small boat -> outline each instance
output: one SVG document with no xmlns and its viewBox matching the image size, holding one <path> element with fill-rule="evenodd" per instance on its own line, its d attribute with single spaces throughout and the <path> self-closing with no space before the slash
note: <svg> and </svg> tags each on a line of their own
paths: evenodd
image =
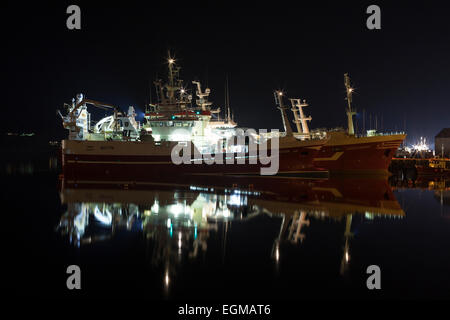
<svg viewBox="0 0 450 320">
<path fill-rule="evenodd" d="M 450 159 L 442 158 L 436 158 L 432 159 L 429 159 L 427 164 L 423 165 L 416 165 L 417 172 L 419 176 L 423 176 L 444 177 L 450 177 Z"/>
</svg>

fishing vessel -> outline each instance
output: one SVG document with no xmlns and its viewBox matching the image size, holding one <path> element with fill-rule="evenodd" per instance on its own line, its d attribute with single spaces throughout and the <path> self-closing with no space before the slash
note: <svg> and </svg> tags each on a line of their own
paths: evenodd
<svg viewBox="0 0 450 320">
<path fill-rule="evenodd" d="M 407 135 L 403 133 L 378 133 L 374 130 L 370 130 L 365 134 L 356 134 L 354 128 L 353 117 L 356 113 L 352 105 L 352 95 L 354 91 L 350 84 L 350 79 L 348 74 L 344 74 L 344 79 L 347 95 L 347 111 L 346 109 L 348 127 L 347 130 L 342 129 L 330 130 L 310 130 L 307 122 L 313 119 L 310 117 L 305 117 L 303 108 L 309 105 L 304 100 L 298 99 L 290 99 L 296 127 L 297 131 L 294 133 L 287 119 L 283 119 L 286 134 L 295 136 L 300 139 L 309 139 L 313 137 L 328 138 L 326 144 L 318 151 L 316 156 L 313 161 L 315 166 L 327 170 L 331 173 L 346 174 L 388 174 L 388 168 L 394 154 Z"/>
<path fill-rule="evenodd" d="M 211 90 L 207 88 L 203 90 L 199 81 L 193 81 L 196 97 L 195 101 L 179 77 L 180 69 L 169 55 L 167 81 L 158 80 L 154 82 L 157 95 L 157 103 L 148 105 L 142 125 L 137 119 L 134 107 L 130 106 L 127 113 L 123 113 L 114 105 L 85 98 L 81 93 L 76 99 L 72 99 L 72 104 L 65 104 L 66 112 L 65 116 L 60 112 L 64 128 L 69 130 L 69 138 L 62 141 L 62 154 L 63 174 L 66 179 L 79 180 L 98 180 L 143 181 L 165 174 L 177 175 L 184 174 L 209 175 L 263 175 L 267 174 L 280 176 L 327 175 L 327 170 L 315 167 L 313 162 L 319 149 L 326 143 L 326 139 L 301 139 L 292 135 L 279 137 L 276 141 L 268 135 L 261 135 L 254 130 L 243 130 L 231 118 L 228 104 L 227 116 L 222 122 L 213 117 L 220 112 L 220 108 L 214 108 L 208 100 Z M 87 110 L 88 105 L 109 110 L 113 113 L 97 122 L 91 121 L 91 113 Z M 182 162 L 176 163 L 175 159 L 183 158 Z"/>
</svg>

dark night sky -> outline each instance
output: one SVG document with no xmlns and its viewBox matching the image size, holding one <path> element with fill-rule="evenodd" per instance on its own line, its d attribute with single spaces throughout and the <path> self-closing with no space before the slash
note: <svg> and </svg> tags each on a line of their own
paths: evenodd
<svg viewBox="0 0 450 320">
<path fill-rule="evenodd" d="M 149 101 L 149 81 L 164 70 L 164 59 L 169 48 L 182 66 L 182 77 L 187 84 L 196 77 L 212 88 L 211 101 L 223 107 L 225 74 L 229 74 L 231 105 L 239 125 L 257 128 L 282 128 L 281 118 L 274 106 L 272 90 L 283 88 L 288 96 L 305 98 L 311 104 L 307 111 L 313 118 L 311 128 L 344 126 L 346 122 L 343 77 L 343 72 L 348 72 L 356 89 L 353 103 L 360 113 L 357 117 L 360 130 L 362 126 L 362 109 L 366 110 L 366 127 L 371 113 L 383 118 L 383 129 L 401 130 L 405 119 L 409 144 L 422 135 L 431 139 L 444 127 L 450 127 L 450 12 L 443 2 L 424 1 L 415 3 L 403 1 L 377 2 L 315 1 L 292 3 L 273 2 L 269 5 L 262 2 L 221 2 L 217 5 L 200 2 L 154 4 L 150 1 L 133 3 L 129 1 L 119 4 L 114 1 L 101 3 L 60 1 L 53 5 L 41 1 L 31 4 L 2 4 L 2 50 L 4 54 L 2 108 L 4 114 L 2 131 L 34 131 L 50 137 L 61 138 L 65 133 L 55 111 L 80 91 L 90 98 L 118 105 L 124 110 L 131 104 L 142 110 L 145 103 Z M 377 3 L 381 8 L 382 29 L 373 31 L 366 29 L 366 7 Z M 81 7 L 81 30 L 67 30 L 66 25 L 66 7 L 74 3 Z"/>
</svg>

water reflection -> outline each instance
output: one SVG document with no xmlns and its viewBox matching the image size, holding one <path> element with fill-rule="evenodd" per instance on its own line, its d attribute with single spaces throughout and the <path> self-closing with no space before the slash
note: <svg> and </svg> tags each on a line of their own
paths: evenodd
<svg viewBox="0 0 450 320">
<path fill-rule="evenodd" d="M 63 203 L 67 204 L 67 210 L 62 217 L 58 228 L 61 234 L 68 235 L 70 241 L 77 245 L 90 243 L 108 238 L 114 235 L 115 231 L 120 229 L 133 230 L 141 230 L 149 237 L 157 233 L 166 233 L 172 238 L 178 234 L 179 242 L 181 247 L 181 239 L 198 239 L 204 233 L 212 229 L 217 229 L 217 221 L 225 221 L 238 218 L 243 220 L 247 214 L 247 201 L 248 193 L 242 194 L 240 190 L 225 190 L 225 194 L 218 194 L 195 191 L 196 187 L 191 186 L 190 190 L 179 190 L 175 191 L 163 190 L 66 189 L 61 192 L 61 198 Z M 103 234 L 107 229 L 108 237 Z"/>
<path fill-rule="evenodd" d="M 445 218 L 450 219 L 450 216 L 444 212 L 444 207 L 450 207 L 450 181 L 442 177 L 420 177 L 416 180 L 412 181 L 404 181 L 392 183 L 393 190 L 401 191 L 414 189 L 426 191 L 431 191 L 435 200 L 439 203 L 440 207 L 440 214 Z"/>
<path fill-rule="evenodd" d="M 345 274 L 351 259 L 352 224 L 356 215 L 358 222 L 367 223 L 379 218 L 403 218 L 405 214 L 393 194 L 387 180 L 374 179 L 370 180 L 358 179 L 328 180 L 262 179 L 231 178 L 216 180 L 201 178 L 189 183 L 175 182 L 150 182 L 143 184 L 83 185 L 64 182 L 60 194 L 62 202 L 67 207 L 60 220 L 57 230 L 68 241 L 79 247 L 111 239 L 118 232 L 142 232 L 150 253 L 148 260 L 155 267 L 164 270 L 161 276 L 164 288 L 168 291 L 174 276 L 185 261 L 192 260 L 205 255 L 210 244 L 214 245 L 211 241 L 220 241 L 219 233 L 223 235 L 221 249 L 225 255 L 228 229 L 236 222 L 250 222 L 256 217 L 264 215 L 279 226 L 278 236 L 273 240 L 271 257 L 276 265 L 281 261 L 284 246 L 300 246 L 308 240 L 305 230 L 313 228 L 317 221 L 328 221 L 343 225 L 340 273 Z M 212 234 L 217 235 L 211 239 Z"/>
<path fill-rule="evenodd" d="M 59 169 L 59 165 L 58 156 L 53 155 L 45 158 L 34 159 L 30 157 L 24 156 L 24 159 L 16 160 L 7 160 L 5 163 L 4 161 L 0 163 L 0 174 L 8 176 L 22 176 L 33 175 L 40 172 L 57 172 Z"/>
</svg>

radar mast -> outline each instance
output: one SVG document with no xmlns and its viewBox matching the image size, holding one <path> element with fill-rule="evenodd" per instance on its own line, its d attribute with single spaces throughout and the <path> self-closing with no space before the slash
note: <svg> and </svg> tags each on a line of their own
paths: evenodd
<svg viewBox="0 0 450 320">
<path fill-rule="evenodd" d="M 289 123 L 286 111 L 287 107 L 284 106 L 282 98 L 283 98 L 283 92 L 281 91 L 275 91 L 274 94 L 275 102 L 277 106 L 281 113 L 284 129 L 287 137 L 288 136 L 292 136 L 293 132 L 290 123 Z"/>
<path fill-rule="evenodd" d="M 351 104 L 352 102 L 352 95 L 354 90 L 351 86 L 350 83 L 350 79 L 347 72 L 344 75 L 344 81 L 346 89 L 347 95 L 348 108 L 347 108 L 348 128 L 348 134 L 350 135 L 354 135 L 353 115 L 357 114 L 356 113 L 352 108 Z"/>
</svg>

